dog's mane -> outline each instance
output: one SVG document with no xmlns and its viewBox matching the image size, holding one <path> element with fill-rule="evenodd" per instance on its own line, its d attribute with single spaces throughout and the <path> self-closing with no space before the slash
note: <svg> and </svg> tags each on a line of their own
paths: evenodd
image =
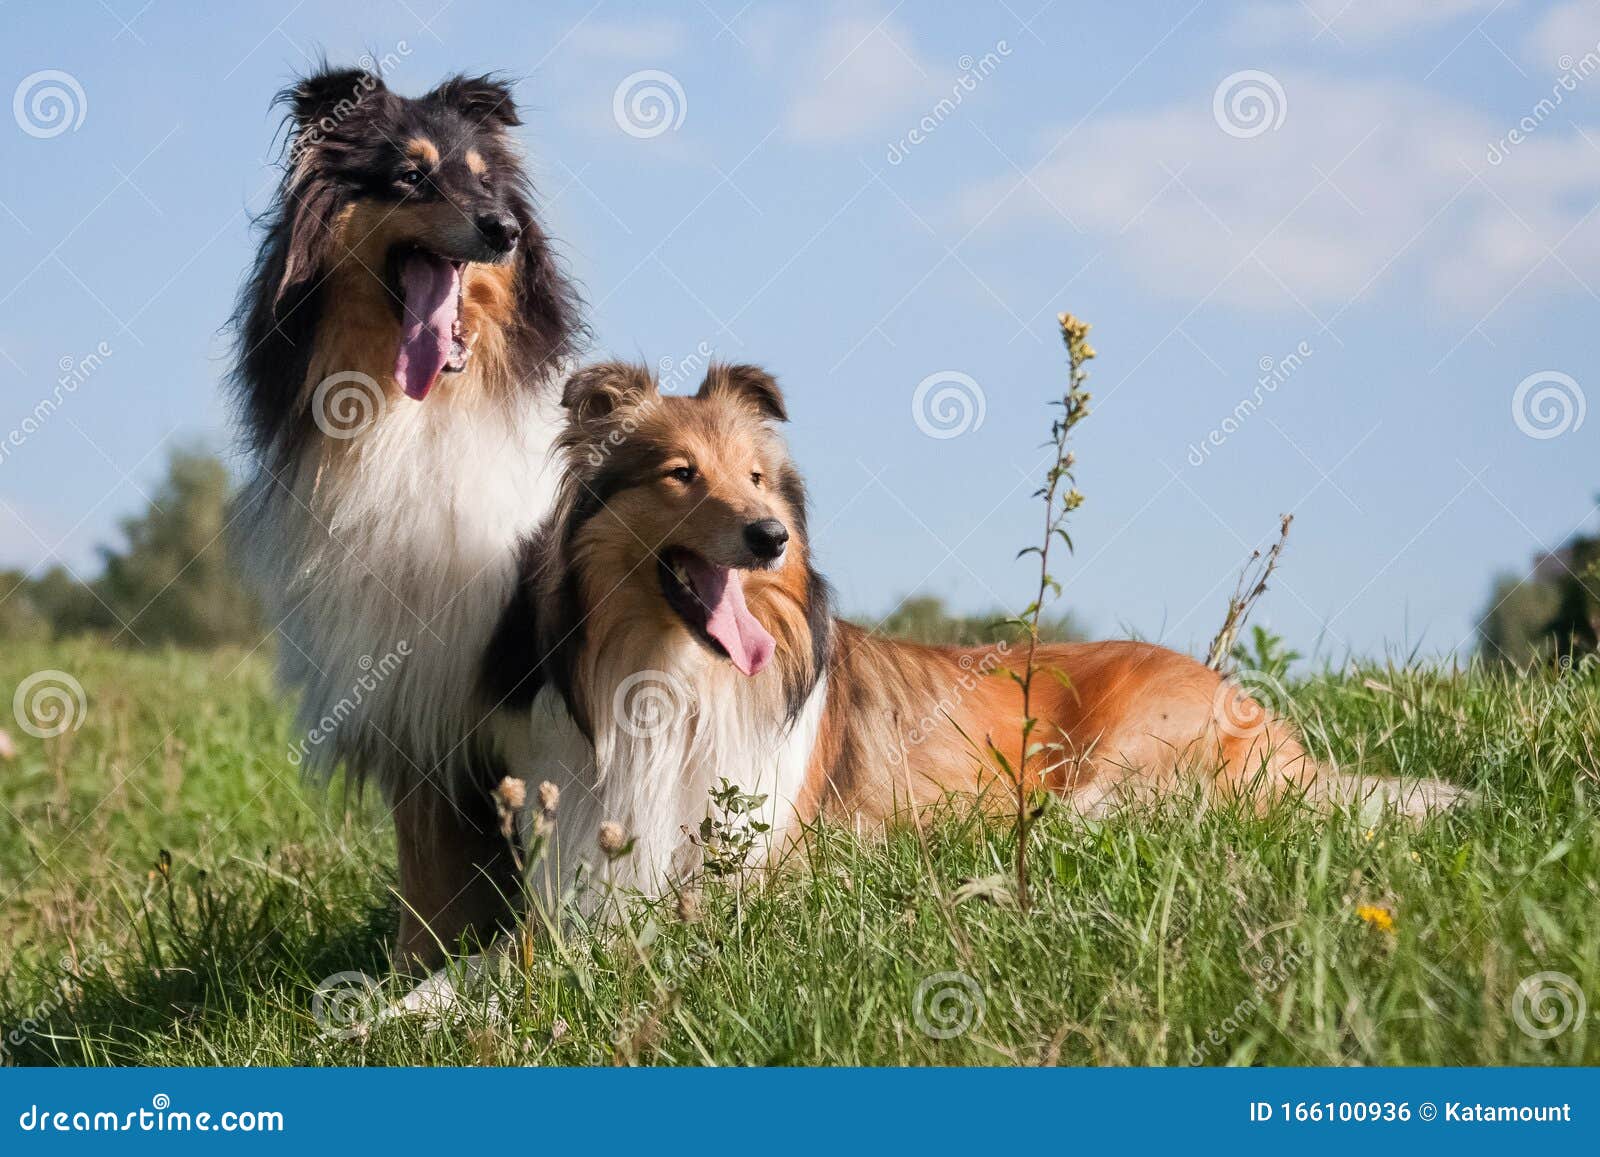
<svg viewBox="0 0 1600 1157">
<path fill-rule="evenodd" d="M 313 432 L 312 418 L 299 395 L 316 342 L 334 250 L 334 227 L 342 210 L 364 192 L 358 178 L 383 141 L 383 126 L 402 112 L 403 100 L 386 88 L 380 75 L 360 69 L 334 70 L 324 68 L 281 90 L 272 103 L 286 108 L 281 131 L 283 172 L 271 207 L 255 222 L 264 235 L 231 317 L 237 355 L 230 381 L 249 448 L 275 468 L 286 465 Z M 453 110 L 495 130 L 489 137 L 508 180 L 508 205 L 522 229 L 517 259 L 515 321 L 508 339 L 519 382 L 535 388 L 549 376 L 545 371 L 574 355 L 584 340 L 579 293 L 565 273 L 533 208 L 533 186 L 506 130 L 519 123 L 508 84 L 493 75 L 457 76 L 448 79 L 416 103 Z"/>
</svg>

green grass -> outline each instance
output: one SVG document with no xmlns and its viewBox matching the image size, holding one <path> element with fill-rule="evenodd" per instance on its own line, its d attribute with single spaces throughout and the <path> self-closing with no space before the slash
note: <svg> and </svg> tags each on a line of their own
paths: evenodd
<svg viewBox="0 0 1600 1157">
<path fill-rule="evenodd" d="M 391 997 L 404 990 L 385 970 L 394 917 L 391 840 L 378 811 L 299 785 L 285 757 L 292 725 L 259 657 L 122 652 L 76 644 L 0 653 L 0 694 L 44 667 L 70 671 L 87 693 L 82 727 L 57 739 L 33 739 L 4 719 L 19 753 L 0 769 L 0 1025 L 15 1063 L 175 1064 L 668 1063 L 769 1064 L 1568 1064 L 1600 1062 L 1600 665 L 1558 678 L 1371 668 L 1294 686 L 1294 710 L 1316 750 L 1376 772 L 1441 775 L 1479 790 L 1477 806 L 1422 827 L 1313 816 L 1291 807 L 1261 819 L 1187 802 L 1091 824 L 1054 809 L 1034 832 L 1036 907 L 1026 915 L 980 896 L 961 900 L 963 881 L 1002 874 L 1013 852 L 1007 830 L 955 813 L 926 832 L 862 844 L 837 831 L 819 832 L 808 865 L 744 888 L 710 887 L 689 923 L 668 906 L 606 931 L 538 943 L 529 969 L 508 968 L 498 982 L 501 1016 L 478 1009 L 436 1030 L 405 1021 L 349 1038 L 328 1035 L 312 1011 L 318 984 L 341 973 L 366 973 Z M 1555 1036 L 1530 1035 L 1513 1016 L 1525 977 L 1560 972 L 1587 995 L 1588 1011 Z M 949 972 L 948 999 L 918 1016 L 918 988 Z M 1357 915 L 1363 904 L 1393 913 L 1392 932 Z M 942 1011 L 963 1032 L 936 1037 Z"/>
</svg>

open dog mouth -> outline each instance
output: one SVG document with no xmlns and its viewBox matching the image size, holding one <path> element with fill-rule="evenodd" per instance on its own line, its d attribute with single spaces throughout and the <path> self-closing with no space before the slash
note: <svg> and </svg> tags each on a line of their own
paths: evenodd
<svg viewBox="0 0 1600 1157">
<path fill-rule="evenodd" d="M 730 660 L 743 675 L 754 676 L 767 666 L 776 648 L 772 635 L 749 613 L 744 596 L 742 572 L 735 568 L 719 566 L 687 548 L 672 547 L 660 552 L 658 572 L 665 600 L 696 637 Z"/>
<path fill-rule="evenodd" d="M 425 398 L 442 373 L 455 373 L 464 370 L 476 335 L 463 329 L 462 310 L 466 261 L 450 259 L 414 245 L 399 246 L 390 254 L 391 280 L 400 300 L 401 334 L 395 362 L 395 375 L 407 395 L 418 400 Z"/>
</svg>

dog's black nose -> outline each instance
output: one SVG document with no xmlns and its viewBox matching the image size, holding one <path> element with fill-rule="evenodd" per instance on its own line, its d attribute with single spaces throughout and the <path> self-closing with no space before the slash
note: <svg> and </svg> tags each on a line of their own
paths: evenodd
<svg viewBox="0 0 1600 1157">
<path fill-rule="evenodd" d="M 783 552 L 789 539 L 789 532 L 782 522 L 774 518 L 767 518 L 748 524 L 744 531 L 745 540 L 749 548 L 756 557 L 763 560 L 772 560 L 778 558 Z"/>
<path fill-rule="evenodd" d="M 511 251 L 516 245 L 520 235 L 520 226 L 516 218 L 508 212 L 497 210 L 478 214 L 475 224 L 479 232 L 491 248 L 502 253 Z"/>
</svg>

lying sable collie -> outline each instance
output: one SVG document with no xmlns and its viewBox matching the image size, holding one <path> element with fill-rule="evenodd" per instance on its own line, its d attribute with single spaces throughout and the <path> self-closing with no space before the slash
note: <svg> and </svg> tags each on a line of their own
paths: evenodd
<svg viewBox="0 0 1600 1157">
<path fill-rule="evenodd" d="M 288 163 L 257 259 L 238 306 L 239 357 L 233 380 L 257 469 L 236 523 L 248 571 L 282 637 L 278 648 L 284 682 L 301 690 L 306 739 L 290 755 L 316 772 L 344 762 L 354 778 L 376 780 L 394 807 L 398 835 L 402 954 L 431 964 L 469 928 L 488 933 L 510 913 L 503 897 L 517 895 L 516 869 L 486 790 L 505 772 L 479 724 L 488 714 L 477 676 L 485 646 L 516 581 L 518 542 L 538 524 L 556 488 L 550 448 L 560 423 L 559 377 L 579 335 L 575 300 L 532 210 L 530 189 L 509 130 L 520 122 L 508 89 L 493 79 L 456 77 L 416 100 L 394 94 L 371 72 L 331 70 L 309 77 L 279 96 L 292 110 Z"/>
<path fill-rule="evenodd" d="M 495 721 L 514 776 L 558 784 L 560 801 L 547 886 L 565 889 L 581 866 L 604 863 L 596 836 L 602 822 L 618 823 L 634 848 L 605 869 L 614 884 L 655 892 L 698 869 L 701 852 L 691 837 L 708 811 L 708 793 L 723 778 L 767 799 L 761 819 L 772 825 L 775 848 L 817 816 L 874 827 L 958 793 L 1009 810 L 1014 789 L 983 750 L 987 740 L 1012 750 L 1020 743 L 1021 694 L 1003 668 L 1020 669 L 1023 648 L 925 646 L 879 637 L 831 616 L 828 587 L 810 562 L 805 488 L 774 425 L 787 417 L 776 381 L 751 366 L 714 366 L 694 397 L 662 396 L 647 369 L 614 364 L 584 369 L 567 381 L 566 480 L 552 520 L 527 550 L 523 583 L 490 648 L 486 674 L 502 710 Z M 1089 812 L 1172 789 L 1181 773 L 1193 772 L 1216 794 L 1263 802 L 1289 792 L 1323 802 L 1383 799 L 1416 813 L 1453 801 L 1457 791 L 1438 781 L 1362 781 L 1325 772 L 1308 758 L 1289 726 L 1190 657 L 1135 641 L 1041 646 L 1037 663 L 1062 677 L 1036 679 L 1034 709 L 1041 722 L 1024 777 Z"/>
</svg>

